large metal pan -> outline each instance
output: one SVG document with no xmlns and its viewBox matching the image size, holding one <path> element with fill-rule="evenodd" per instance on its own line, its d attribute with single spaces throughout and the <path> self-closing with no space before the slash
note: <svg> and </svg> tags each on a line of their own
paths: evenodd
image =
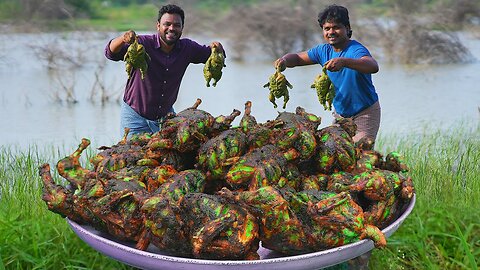
<svg viewBox="0 0 480 270">
<path fill-rule="evenodd" d="M 186 258 L 163 255 L 161 251 L 151 246 L 145 252 L 134 248 L 134 243 L 121 242 L 116 240 L 108 234 L 98 231 L 87 225 L 80 225 L 71 220 L 67 219 L 67 221 L 75 233 L 84 241 L 93 248 L 102 253 L 116 260 L 135 267 L 143 269 L 175 270 L 180 269 L 204 270 L 229 269 L 229 270 L 246 269 L 250 270 L 261 269 L 294 270 L 292 269 L 305 270 L 318 269 L 338 264 L 356 257 L 365 253 L 374 248 L 373 240 L 363 240 L 350 244 L 322 251 L 294 256 L 286 256 L 261 247 L 258 252 L 260 256 L 260 260 L 254 260 L 250 261 L 244 260 L 207 260 Z M 406 206 L 400 217 L 382 231 L 388 239 L 400 226 L 413 209 L 416 201 L 415 194 Z"/>
</svg>

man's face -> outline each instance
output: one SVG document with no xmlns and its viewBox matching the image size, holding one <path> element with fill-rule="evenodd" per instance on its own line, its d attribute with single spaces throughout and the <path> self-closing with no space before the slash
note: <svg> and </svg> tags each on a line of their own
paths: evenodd
<svg viewBox="0 0 480 270">
<path fill-rule="evenodd" d="M 172 45 L 181 37 L 183 28 L 181 17 L 177 14 L 172 14 L 166 13 L 162 15 L 162 16 L 159 22 L 157 22 L 157 30 L 159 33 L 161 40 L 168 45 Z"/>
<path fill-rule="evenodd" d="M 349 39 L 348 34 L 350 30 L 345 26 L 342 24 L 334 22 L 325 22 L 322 28 L 323 30 L 323 35 L 325 40 L 330 44 L 335 47 L 341 47 L 346 44 L 346 43 Z"/>
</svg>

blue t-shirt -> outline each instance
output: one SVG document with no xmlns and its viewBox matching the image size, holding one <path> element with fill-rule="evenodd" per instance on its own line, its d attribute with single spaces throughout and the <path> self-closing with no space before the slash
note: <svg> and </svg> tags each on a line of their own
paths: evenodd
<svg viewBox="0 0 480 270">
<path fill-rule="evenodd" d="M 333 103 L 336 112 L 344 117 L 349 117 L 353 116 L 372 105 L 379 100 L 373 84 L 371 74 L 365 74 L 349 68 L 344 67 L 339 72 L 333 72 L 327 71 L 328 76 L 334 85 L 336 94 Z M 372 56 L 367 48 L 355 40 L 351 40 L 346 48 L 339 52 L 335 52 L 333 47 L 329 44 L 320 44 L 308 50 L 308 56 L 313 62 L 322 65 L 330 59 L 340 57 L 353 58 L 357 59 L 366 56 Z"/>
</svg>

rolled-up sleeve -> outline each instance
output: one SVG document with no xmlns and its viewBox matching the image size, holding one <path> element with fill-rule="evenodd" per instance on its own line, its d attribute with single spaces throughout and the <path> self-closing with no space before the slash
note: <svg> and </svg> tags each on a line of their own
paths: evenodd
<svg viewBox="0 0 480 270">
<path fill-rule="evenodd" d="M 114 61 L 118 61 L 123 60 L 123 59 L 128 47 L 127 45 L 124 45 L 120 51 L 121 52 L 115 53 L 113 53 L 110 49 L 110 43 L 111 43 L 113 39 L 107 43 L 107 44 L 105 48 L 105 54 L 106 58 Z"/>
</svg>

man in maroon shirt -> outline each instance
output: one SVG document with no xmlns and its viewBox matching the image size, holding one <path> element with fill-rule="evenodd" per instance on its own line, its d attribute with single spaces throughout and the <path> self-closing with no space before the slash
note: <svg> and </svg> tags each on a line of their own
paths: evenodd
<svg viewBox="0 0 480 270">
<path fill-rule="evenodd" d="M 130 128 L 130 135 L 138 133 L 153 133 L 159 131 L 159 121 L 168 113 L 173 111 L 173 105 L 177 98 L 182 78 L 189 64 L 205 63 L 210 55 L 211 51 L 210 47 L 206 45 L 201 45 L 191 39 L 185 38 L 180 39 L 184 25 L 184 11 L 176 5 L 166 5 L 160 8 L 156 25 L 158 33 L 151 35 L 138 35 L 138 42 L 143 45 L 151 59 L 148 63 L 148 68 L 144 79 L 142 81 L 140 69 L 134 69 L 126 85 L 120 116 L 122 134 L 125 127 Z M 109 41 L 105 49 L 105 56 L 109 59 L 115 61 L 123 60 L 131 35 L 130 31 Z M 223 51 L 223 46 L 218 42 L 212 42 L 219 46 Z"/>
</svg>

